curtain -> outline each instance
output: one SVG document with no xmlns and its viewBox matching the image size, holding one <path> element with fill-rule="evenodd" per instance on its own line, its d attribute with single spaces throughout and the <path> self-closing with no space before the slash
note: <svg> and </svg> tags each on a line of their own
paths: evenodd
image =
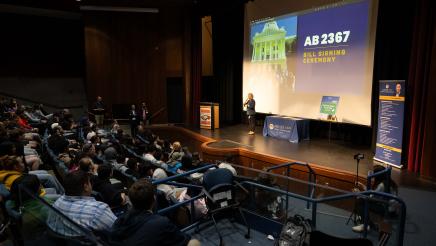
<svg viewBox="0 0 436 246">
<path fill-rule="evenodd" d="M 435 38 L 436 34 L 435 11 L 435 3 L 430 0 L 420 0 L 417 4 L 414 22 L 412 48 L 411 54 L 408 81 L 409 99 L 407 97 L 410 126 L 408 156 L 408 170 L 421 173 L 422 176 L 432 177 L 436 178 L 436 164 L 433 164 L 436 156 L 434 147 L 435 145 L 435 139 L 436 115 L 435 111 L 436 103 L 435 91 L 436 67 L 436 49 Z"/>
</svg>

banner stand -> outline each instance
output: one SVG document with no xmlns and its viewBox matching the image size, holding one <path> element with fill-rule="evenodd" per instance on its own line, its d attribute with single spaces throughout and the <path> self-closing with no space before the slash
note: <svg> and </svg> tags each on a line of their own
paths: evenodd
<svg viewBox="0 0 436 246">
<path fill-rule="evenodd" d="M 379 93 L 379 100 L 378 123 L 377 131 L 376 152 L 374 158 L 374 160 L 390 165 L 397 168 L 402 168 L 403 166 L 401 162 L 402 156 L 402 142 L 403 134 L 404 114 L 405 92 L 405 80 L 380 80 Z"/>
</svg>

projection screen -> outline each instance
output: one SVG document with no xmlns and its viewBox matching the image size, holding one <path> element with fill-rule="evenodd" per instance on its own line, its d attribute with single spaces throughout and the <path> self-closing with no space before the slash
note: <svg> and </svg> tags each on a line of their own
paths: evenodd
<svg viewBox="0 0 436 246">
<path fill-rule="evenodd" d="M 350 1 L 315 1 L 256 0 L 246 4 L 244 39 L 243 84 L 243 101 L 249 92 L 253 93 L 256 101 L 256 110 L 260 112 L 313 119 L 320 119 L 320 106 L 323 96 L 339 97 L 335 119 L 342 122 L 371 126 L 371 104 L 373 65 L 377 7 L 377 1 L 370 0 Z"/>
</svg>

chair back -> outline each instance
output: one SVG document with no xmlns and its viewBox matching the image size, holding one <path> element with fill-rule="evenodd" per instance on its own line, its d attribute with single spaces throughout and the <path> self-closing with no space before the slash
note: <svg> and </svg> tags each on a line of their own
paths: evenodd
<svg viewBox="0 0 436 246">
<path fill-rule="evenodd" d="M 233 175 L 231 171 L 223 168 L 219 168 L 206 172 L 203 177 L 203 184 L 204 188 L 208 194 L 206 201 L 207 205 L 210 210 L 223 209 L 231 206 L 236 204 L 234 184 L 233 183 Z"/>
<path fill-rule="evenodd" d="M 207 190 L 205 191 L 210 191 L 214 186 L 222 184 L 228 184 L 232 185 L 233 183 L 233 175 L 231 171 L 227 169 L 223 168 L 219 168 L 217 169 L 211 170 L 206 172 L 203 177 L 203 187 Z"/>
</svg>

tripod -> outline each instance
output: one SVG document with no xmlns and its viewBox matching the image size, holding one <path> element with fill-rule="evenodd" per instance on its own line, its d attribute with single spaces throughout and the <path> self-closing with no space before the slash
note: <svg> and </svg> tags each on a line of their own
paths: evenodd
<svg viewBox="0 0 436 246">
<path fill-rule="evenodd" d="M 364 155 L 360 153 L 357 154 L 353 156 L 356 161 L 356 173 L 354 187 L 352 190 L 354 192 L 359 192 L 361 191 L 359 185 L 360 184 L 358 180 L 359 180 L 359 163 L 361 159 L 364 159 Z M 353 210 L 348 219 L 346 223 L 347 226 L 352 218 L 354 224 L 355 226 L 358 222 L 359 218 L 357 203 L 357 197 L 354 202 L 354 205 Z"/>
</svg>

